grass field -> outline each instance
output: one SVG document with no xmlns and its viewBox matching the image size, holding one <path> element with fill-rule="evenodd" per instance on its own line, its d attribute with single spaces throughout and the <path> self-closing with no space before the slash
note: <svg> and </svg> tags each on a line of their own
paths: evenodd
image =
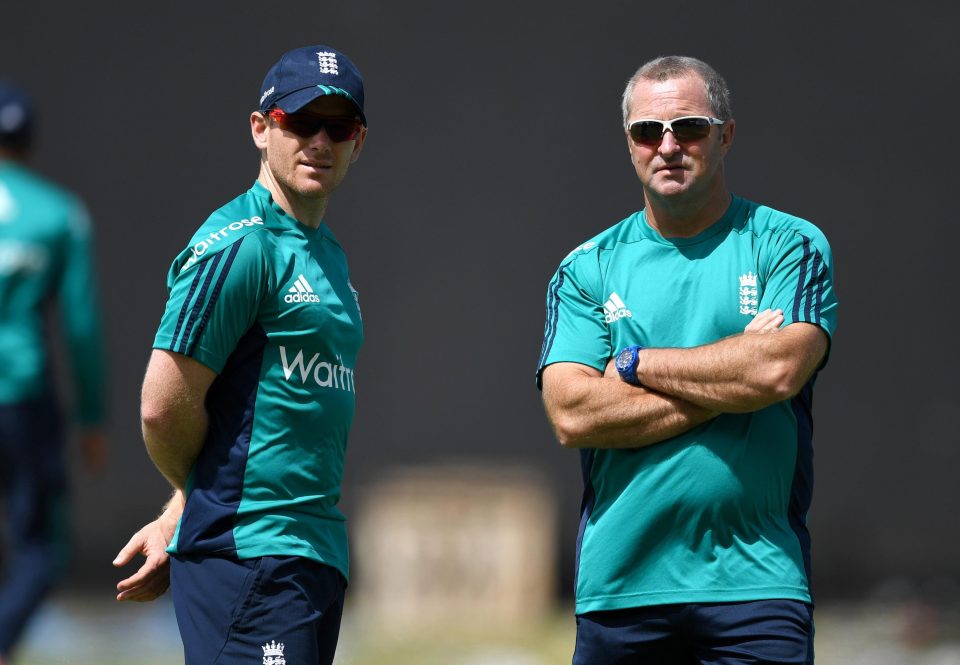
<svg viewBox="0 0 960 665">
<path fill-rule="evenodd" d="M 29 632 L 25 646 L 10 665 L 173 665 L 182 663 L 180 642 L 169 598 L 147 605 L 120 605 L 107 598 L 57 597 L 46 607 Z M 471 631 L 447 627 L 388 632 L 349 613 L 345 616 L 336 665 L 551 665 L 570 662 L 574 636 L 574 622 L 569 610 L 562 609 L 535 623 L 486 631 Z M 938 608 L 917 604 L 846 603 L 821 605 L 817 611 L 817 665 L 960 665 L 960 608 Z"/>
</svg>

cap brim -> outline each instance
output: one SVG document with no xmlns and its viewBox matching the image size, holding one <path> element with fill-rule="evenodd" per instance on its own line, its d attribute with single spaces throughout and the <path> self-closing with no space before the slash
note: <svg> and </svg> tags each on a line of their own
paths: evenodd
<svg viewBox="0 0 960 665">
<path fill-rule="evenodd" d="M 275 101 L 273 105 L 287 113 L 295 113 L 316 99 L 330 95 L 334 95 L 342 97 L 350 102 L 365 127 L 367 123 L 364 114 L 353 97 L 341 89 L 326 88 L 315 86 L 311 86 L 290 93 Z"/>
</svg>

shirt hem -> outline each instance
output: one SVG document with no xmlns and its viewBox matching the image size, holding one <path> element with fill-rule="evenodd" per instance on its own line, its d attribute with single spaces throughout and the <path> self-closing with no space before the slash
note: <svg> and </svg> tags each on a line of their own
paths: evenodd
<svg viewBox="0 0 960 665">
<path fill-rule="evenodd" d="M 764 588 L 725 590 L 682 590 L 648 593 L 625 594 L 580 598 L 576 600 L 575 613 L 579 615 L 590 612 L 626 609 L 656 605 L 692 603 L 739 602 L 776 599 L 787 599 L 810 603 L 812 599 L 808 589 L 800 587 L 762 587 Z"/>
<path fill-rule="evenodd" d="M 291 549 L 275 550 L 271 548 L 257 547 L 241 547 L 236 550 L 236 557 L 241 560 L 269 556 L 281 556 L 302 557 L 331 567 L 339 571 L 343 576 L 345 580 L 349 581 L 349 564 L 338 557 L 323 554 L 313 549 Z"/>
</svg>

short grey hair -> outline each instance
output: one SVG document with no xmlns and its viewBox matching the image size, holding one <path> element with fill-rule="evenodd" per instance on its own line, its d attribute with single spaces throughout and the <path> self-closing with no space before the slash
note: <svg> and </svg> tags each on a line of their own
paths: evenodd
<svg viewBox="0 0 960 665">
<path fill-rule="evenodd" d="M 628 81 L 622 99 L 622 107 L 623 121 L 625 125 L 630 112 L 630 103 L 635 86 L 640 80 L 663 81 L 681 78 L 694 74 L 700 77 L 704 82 L 708 99 L 713 113 L 718 119 L 727 120 L 732 119 L 732 110 L 729 87 L 723 77 L 708 64 L 696 58 L 685 56 L 663 56 L 654 59 L 641 66 Z"/>
</svg>

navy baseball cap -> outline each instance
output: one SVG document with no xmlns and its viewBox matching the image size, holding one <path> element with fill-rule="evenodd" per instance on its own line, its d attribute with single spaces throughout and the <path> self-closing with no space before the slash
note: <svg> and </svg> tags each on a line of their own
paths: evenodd
<svg viewBox="0 0 960 665">
<path fill-rule="evenodd" d="M 352 102 L 363 124 L 367 124 L 363 111 L 364 93 L 361 74 L 354 64 L 342 53 L 328 46 L 314 45 L 295 49 L 285 53 L 268 72 L 262 85 L 259 110 L 264 113 L 275 106 L 288 113 L 294 113 L 322 95 L 340 95 Z"/>
<path fill-rule="evenodd" d="M 34 115 L 31 102 L 24 91 L 12 81 L 8 79 L 0 79 L 0 146 L 21 148 L 28 145 L 32 136 L 34 120 Z"/>
</svg>

